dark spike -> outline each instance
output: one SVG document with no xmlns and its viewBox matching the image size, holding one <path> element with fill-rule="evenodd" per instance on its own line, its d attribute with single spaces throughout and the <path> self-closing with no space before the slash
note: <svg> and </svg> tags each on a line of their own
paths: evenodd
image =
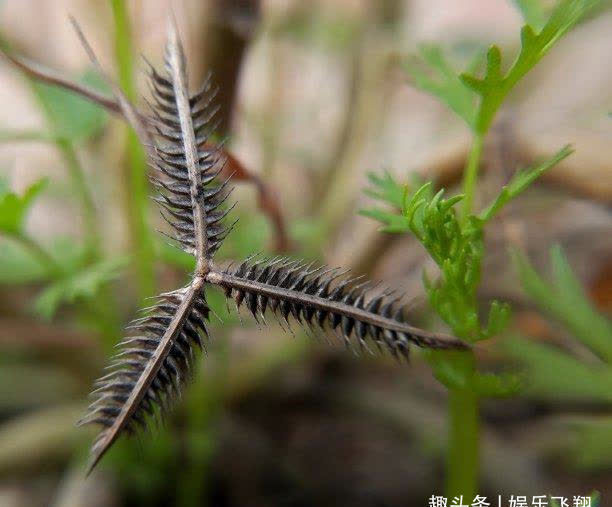
<svg viewBox="0 0 612 507">
<path fill-rule="evenodd" d="M 269 309 L 288 324 L 290 316 L 300 324 L 325 328 L 326 321 L 332 330 L 336 331 L 345 344 L 353 350 L 352 343 L 356 342 L 361 350 L 372 352 L 369 342 L 379 347 L 384 344 L 395 357 L 407 357 L 409 342 L 422 347 L 439 348 L 467 348 L 463 342 L 452 337 L 428 332 L 407 324 L 401 306 L 397 304 L 401 298 L 386 290 L 366 301 L 368 292 L 374 288 L 372 283 L 359 277 L 337 279 L 348 272 L 288 259 L 257 260 L 253 255 L 237 267 L 210 274 L 209 281 L 223 286 L 227 296 L 234 298 L 238 308 L 244 300 L 250 312 L 257 318 L 258 313 L 263 315 Z"/>
</svg>

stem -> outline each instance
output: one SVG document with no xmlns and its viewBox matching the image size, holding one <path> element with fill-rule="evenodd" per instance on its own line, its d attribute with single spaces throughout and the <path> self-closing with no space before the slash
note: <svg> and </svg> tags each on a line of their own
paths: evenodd
<svg viewBox="0 0 612 507">
<path fill-rule="evenodd" d="M 89 252 L 97 256 L 100 242 L 97 225 L 95 202 L 87 184 L 85 174 L 76 154 L 74 147 L 71 141 L 53 133 L 48 133 L 35 130 L 18 130 L 0 129 L 0 143 L 9 142 L 52 142 L 60 152 L 68 169 L 69 175 L 76 194 L 80 197 L 83 210 L 85 235 Z M 54 130 L 53 119 L 43 105 L 42 108 L 47 115 L 51 130 Z"/>
<path fill-rule="evenodd" d="M 468 502 L 476 495 L 478 486 L 479 464 L 479 418 L 478 395 L 469 389 L 449 389 L 449 428 L 446 479 L 446 493 L 449 498 L 462 495 L 464 500 Z M 465 352 L 462 367 L 468 370 L 474 371 L 474 357 L 472 352 Z"/>
<path fill-rule="evenodd" d="M 31 253 L 45 269 L 52 278 L 57 279 L 62 273 L 62 268 L 44 248 L 33 239 L 25 234 L 17 233 L 9 236 L 19 243 Z"/>
<path fill-rule="evenodd" d="M 68 169 L 69 177 L 83 209 L 84 233 L 89 253 L 94 257 L 99 256 L 99 248 L 100 244 L 95 203 L 86 181 L 85 171 L 79 161 L 72 141 L 61 136 L 58 127 L 56 118 L 41 94 L 33 77 L 29 77 L 28 80 L 33 94 L 36 98 L 45 117 L 50 133 L 37 134 L 33 131 L 23 131 L 22 136 L 18 135 L 16 140 L 27 141 L 52 141 L 62 156 Z"/>
<path fill-rule="evenodd" d="M 463 202 L 463 214 L 462 214 L 464 222 L 471 213 L 473 204 L 475 189 L 483 144 L 483 134 L 475 134 L 473 142 L 464 173 L 463 184 L 462 183 L 464 197 Z"/>
<path fill-rule="evenodd" d="M 152 295 L 155 289 L 154 276 L 154 253 L 153 244 L 148 225 L 147 216 L 148 207 L 147 169 L 145 155 L 136 135 L 133 131 L 127 130 L 127 154 L 129 171 L 126 176 L 128 191 L 128 220 L 135 264 L 137 271 L 140 300 Z M 128 98 L 133 101 L 136 94 L 136 89 L 133 76 L 133 50 L 129 22 L 125 0 L 111 0 L 115 29 L 115 51 L 118 67 L 120 85 Z"/>
<path fill-rule="evenodd" d="M 54 142 L 62 154 L 72 181 L 81 199 L 84 216 L 85 239 L 89 261 L 96 261 L 102 257 L 100 237 L 97 223 L 95 203 L 87 185 L 84 172 L 76 154 L 73 143 L 67 139 L 57 138 Z M 117 308 L 117 303 L 109 287 L 102 287 L 99 292 L 95 301 L 88 301 L 84 304 L 86 312 L 90 314 L 95 324 L 104 338 L 104 344 L 108 350 L 115 343 L 117 333 L 120 328 L 120 321 Z"/>
<path fill-rule="evenodd" d="M 29 142 L 57 142 L 58 138 L 49 133 L 37 130 L 31 129 L 16 130 L 10 129 L 0 129 L 0 143 Z"/>
<path fill-rule="evenodd" d="M 62 155 L 66 164 L 70 177 L 82 204 L 85 234 L 88 250 L 88 252 L 96 257 L 99 255 L 100 240 L 97 228 L 96 209 L 93 197 L 87 185 L 84 171 L 78 159 L 73 143 L 66 139 L 56 138 L 55 143 Z"/>
<path fill-rule="evenodd" d="M 124 0 L 111 0 L 115 29 L 115 55 L 117 60 L 120 86 L 130 101 L 133 101 L 135 97 L 135 87 L 133 77 L 133 50 L 131 42 L 131 33 L 126 5 Z"/>
</svg>

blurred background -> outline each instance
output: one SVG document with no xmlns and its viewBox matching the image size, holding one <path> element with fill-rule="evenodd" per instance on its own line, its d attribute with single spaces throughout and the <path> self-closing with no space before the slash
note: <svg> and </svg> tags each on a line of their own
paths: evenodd
<svg viewBox="0 0 612 507">
<path fill-rule="evenodd" d="M 98 377 L 122 331 L 146 297 L 186 282 L 193 261 L 168 244 L 156 230 L 165 228 L 145 186 L 143 153 L 121 120 L 68 93 L 28 79 L 5 59 L 0 59 L 0 225 L 6 233 L 0 240 L 0 506 L 209 505 L 213 506 L 318 505 L 384 506 L 425 505 L 432 494 L 442 494 L 446 427 L 446 393 L 417 352 L 408 366 L 387 357 L 359 356 L 303 335 L 291 336 L 273 324 L 261 330 L 248 315 L 227 310 L 222 295 L 213 288 L 207 294 L 218 316 L 211 323 L 213 339 L 181 401 L 163 426 L 117 443 L 87 482 L 82 477 L 93 430 L 73 425 L 84 411 L 92 381 Z M 225 138 L 235 174 L 238 224 L 217 258 L 240 259 L 254 252 L 280 252 L 352 268 L 409 293 L 414 321 L 429 328 L 442 328 L 429 309 L 420 278 L 432 260 L 411 236 L 382 234 L 376 222 L 356 213 L 373 202 L 364 192 L 370 171 L 408 183 L 413 173 L 453 192 L 460 180 L 470 146 L 469 129 L 442 104 L 415 88 L 403 67 L 423 43 L 441 45 L 458 69 L 493 42 L 511 59 L 518 52 L 522 14 L 510 0 L 175 0 L 55 0 L 0 1 L 0 38 L 15 52 L 104 91 L 109 89 L 93 70 L 67 19 L 75 15 L 105 68 L 141 106 L 149 93 L 141 54 L 157 65 L 162 59 L 166 18 L 171 3 L 185 44 L 192 87 L 212 69 L 222 109 L 219 139 Z M 604 502 L 612 496 L 612 365 L 599 360 L 582 342 L 596 321 L 606 329 L 612 305 L 612 14 L 605 0 L 552 50 L 524 80 L 500 112 L 486 140 L 476 206 L 488 202 L 514 172 L 570 143 L 577 150 L 516 201 L 487 229 L 485 262 L 480 292 L 483 302 L 495 298 L 512 303 L 513 315 L 509 330 L 476 349 L 482 369 L 518 371 L 525 380 L 520 390 L 507 398 L 482 401 L 481 495 L 577 495 L 599 490 Z M 507 252 L 510 244 L 527 252 L 541 284 L 523 284 Z M 549 250 L 560 243 L 573 274 L 571 279 L 551 275 Z"/>
</svg>

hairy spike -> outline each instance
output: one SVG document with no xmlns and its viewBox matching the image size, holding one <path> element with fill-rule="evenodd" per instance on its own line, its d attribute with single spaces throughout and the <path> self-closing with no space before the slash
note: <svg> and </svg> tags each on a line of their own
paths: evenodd
<svg viewBox="0 0 612 507">
<path fill-rule="evenodd" d="M 388 301 L 388 296 L 384 293 L 366 302 L 369 282 L 355 283 L 359 278 L 337 282 L 330 292 L 329 287 L 337 276 L 334 271 L 313 268 L 300 262 L 281 263 L 277 261 L 253 264 L 251 260 L 232 270 L 210 272 L 206 277 L 206 281 L 219 285 L 235 298 L 238 305 L 244 298 L 248 302 L 247 306 L 252 313 L 265 313 L 267 308 L 280 309 L 281 315 L 286 322 L 290 313 L 300 324 L 304 319 L 309 325 L 315 312 L 319 314 L 317 323 L 321 328 L 328 318 L 332 329 L 336 329 L 347 344 L 352 337 L 356 338 L 361 347 L 365 347 L 367 338 L 379 345 L 383 334 L 389 337 L 384 343 L 394 355 L 406 355 L 408 341 L 422 347 L 444 349 L 455 348 L 462 349 L 468 347 L 465 343 L 453 337 L 426 331 L 410 325 L 404 321 L 403 314 L 396 309 L 393 316 L 388 312 L 394 306 L 395 300 Z"/>
<path fill-rule="evenodd" d="M 154 199 L 161 205 L 163 218 L 173 227 L 170 236 L 183 249 L 196 257 L 196 269 L 189 286 L 157 296 L 153 304 L 128 326 L 130 332 L 118 345 L 119 350 L 102 376 L 94 384 L 91 403 L 80 424 L 100 424 L 102 429 L 91 450 L 90 472 L 120 435 L 132 433 L 163 414 L 180 395 L 181 387 L 189 376 L 195 349 L 204 349 L 209 333 L 206 325 L 211 313 L 203 293 L 205 283 L 220 285 L 228 300 L 233 297 L 237 310 L 242 304 L 264 326 L 266 311 L 271 311 L 284 329 L 292 333 L 291 318 L 308 331 L 319 328 L 333 332 L 354 352 L 371 351 L 373 342 L 379 350 L 387 350 L 395 357 L 408 358 L 410 343 L 429 348 L 468 348 L 466 344 L 452 337 L 425 331 L 407 324 L 400 302 L 402 297 L 387 289 L 370 297 L 372 285 L 361 277 L 349 277 L 348 271 L 281 257 L 269 258 L 256 254 L 222 271 L 215 269 L 212 258 L 234 226 L 224 223 L 230 209 L 224 203 L 232 191 L 226 187 L 228 180 L 217 181 L 225 163 L 220 144 L 212 149 L 207 140 L 218 124 L 210 75 L 195 93 L 189 93 L 184 54 L 174 20 L 170 20 L 165 57 L 165 71 L 159 71 L 146 61 L 152 98 L 150 114 L 144 115 L 133 107 L 118 87 L 110 81 L 114 99 L 98 96 L 92 92 L 75 90 L 125 117 L 134 128 L 147 151 L 151 167 L 157 171 L 150 181 L 160 192 Z M 101 67 L 78 26 L 73 24 L 94 65 L 102 72 Z"/>
<path fill-rule="evenodd" d="M 137 330 L 138 334 L 123 341 L 115 361 L 111 362 L 112 372 L 97 380 L 94 392 L 96 398 L 79 424 L 99 423 L 104 427 L 93 447 L 88 472 L 92 470 L 120 434 L 130 430 L 157 406 L 163 409 L 169 405 L 170 397 L 178 394 L 180 385 L 187 377 L 193 352 L 193 343 L 199 346 L 200 340 L 198 334 L 206 325 L 200 320 L 201 312 L 193 311 L 196 306 L 208 308 L 201 294 L 204 280 L 196 276 L 183 293 L 172 292 L 177 304 L 160 303 L 150 311 L 150 315 L 134 321 L 131 327 Z"/>
<path fill-rule="evenodd" d="M 164 144 L 158 145 L 152 158 L 155 166 L 169 178 L 168 182 L 153 178 L 152 182 L 161 190 L 164 207 L 179 221 L 170 223 L 176 230 L 176 238 L 186 250 L 193 253 L 196 258 L 196 274 L 203 276 L 210 270 L 212 257 L 221 244 L 225 229 L 218 229 L 217 225 L 226 215 L 216 211 L 226 197 L 225 182 L 216 186 L 212 182 L 221 170 L 211 170 L 220 160 L 213 151 L 203 148 L 212 129 L 217 108 L 212 104 L 213 94 L 209 94 L 211 87 L 210 76 L 206 79 L 202 87 L 194 94 L 189 94 L 185 57 L 174 20 L 170 18 L 165 56 L 166 73 L 159 72 L 148 62 L 151 92 L 153 96 L 151 126 L 158 136 L 162 138 Z M 191 213 L 189 219 L 176 217 L 184 212 Z"/>
<path fill-rule="evenodd" d="M 193 211 L 196 260 L 197 264 L 196 269 L 198 273 L 205 273 L 208 269 L 208 242 L 206 232 L 206 213 L 200 200 L 201 184 L 201 176 L 198 161 L 197 147 L 190 108 L 185 65 L 185 58 L 174 20 L 171 18 L 169 23 L 167 47 L 167 61 L 171 79 L 177 111 L 181 128 L 182 141 L 190 182 L 190 188 Z"/>
</svg>

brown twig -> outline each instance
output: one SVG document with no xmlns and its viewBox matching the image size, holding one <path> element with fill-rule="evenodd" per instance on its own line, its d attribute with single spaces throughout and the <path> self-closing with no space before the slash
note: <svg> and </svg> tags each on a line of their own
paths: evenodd
<svg viewBox="0 0 612 507">
<path fill-rule="evenodd" d="M 234 156 L 230 152 L 225 152 L 226 161 L 223 171 L 227 177 L 231 175 L 237 181 L 242 181 L 250 183 L 256 187 L 258 194 L 258 206 L 268 217 L 275 231 L 273 249 L 277 252 L 285 252 L 291 250 L 291 244 L 286 231 L 286 227 L 284 218 L 281 212 L 277 192 L 271 186 L 267 184 L 256 174 L 250 171 Z"/>
</svg>

